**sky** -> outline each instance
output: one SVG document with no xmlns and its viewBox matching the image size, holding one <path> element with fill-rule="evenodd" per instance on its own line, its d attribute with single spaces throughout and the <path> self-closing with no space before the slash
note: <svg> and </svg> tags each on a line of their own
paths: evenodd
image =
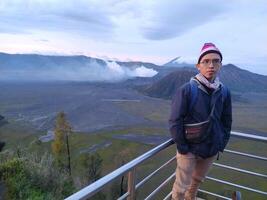
<svg viewBox="0 0 267 200">
<path fill-rule="evenodd" d="M 202 45 L 206 42 L 214 42 L 223 54 L 223 64 L 232 63 L 244 69 L 257 73 L 267 75 L 267 4 L 265 0 L 235 0 L 229 1 L 217 0 L 132 0 L 5 0 L 0 0 L 0 52 L 13 53 L 34 53 L 50 55 L 84 55 L 94 57 L 124 61 L 139 61 L 150 62 L 161 65 L 178 56 L 182 57 L 180 62 L 196 63 Z"/>
</svg>

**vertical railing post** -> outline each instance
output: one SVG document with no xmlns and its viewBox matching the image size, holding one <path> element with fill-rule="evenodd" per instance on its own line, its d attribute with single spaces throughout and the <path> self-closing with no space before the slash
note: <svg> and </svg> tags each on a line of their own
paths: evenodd
<svg viewBox="0 0 267 200">
<path fill-rule="evenodd" d="M 241 200 L 241 192 L 237 191 L 236 191 L 234 192 L 233 192 L 232 196 L 232 200 Z"/>
<path fill-rule="evenodd" d="M 136 196 L 135 186 L 136 184 L 136 168 L 133 168 L 130 172 L 129 170 L 128 177 L 128 189 L 129 197 L 128 195 L 127 200 L 135 200 Z"/>
</svg>

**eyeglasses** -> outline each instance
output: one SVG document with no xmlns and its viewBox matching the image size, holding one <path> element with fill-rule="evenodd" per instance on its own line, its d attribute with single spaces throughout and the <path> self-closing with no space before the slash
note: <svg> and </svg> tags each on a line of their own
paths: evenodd
<svg viewBox="0 0 267 200">
<path fill-rule="evenodd" d="M 211 59 L 213 60 L 207 59 L 205 59 L 201 62 L 199 63 L 202 64 L 205 66 L 209 66 L 211 63 L 215 66 L 219 66 L 221 63 L 220 59 Z"/>
</svg>

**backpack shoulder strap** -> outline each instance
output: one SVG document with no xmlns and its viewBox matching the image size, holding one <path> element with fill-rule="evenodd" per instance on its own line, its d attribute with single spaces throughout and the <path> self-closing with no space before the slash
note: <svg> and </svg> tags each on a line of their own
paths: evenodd
<svg viewBox="0 0 267 200">
<path fill-rule="evenodd" d="M 198 87 L 197 83 L 193 80 L 191 78 L 190 83 L 190 90 L 191 88 L 190 95 L 190 99 L 189 112 L 190 112 L 192 111 L 193 107 L 195 104 L 197 99 L 198 91 Z"/>
<path fill-rule="evenodd" d="M 224 102 L 227 96 L 228 92 L 227 86 L 226 88 L 223 84 L 221 88 L 222 98 L 222 102 Z"/>
<path fill-rule="evenodd" d="M 197 100 L 198 90 L 198 85 L 195 81 L 191 79 L 190 82 L 190 99 L 189 112 L 191 112 Z M 226 86 L 222 85 L 221 89 L 222 97 L 222 102 L 224 102 L 227 97 L 228 92 L 228 88 Z"/>
</svg>

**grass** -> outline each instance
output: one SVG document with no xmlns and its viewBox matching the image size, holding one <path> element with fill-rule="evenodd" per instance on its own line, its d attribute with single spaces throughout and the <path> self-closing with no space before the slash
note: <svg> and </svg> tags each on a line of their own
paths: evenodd
<svg viewBox="0 0 267 200">
<path fill-rule="evenodd" d="M 267 103 L 264 101 L 267 99 L 266 96 L 261 96 L 257 99 L 251 99 L 254 97 L 245 97 L 250 99 L 248 103 L 234 102 L 233 105 L 233 130 L 238 130 L 246 132 L 256 132 L 267 133 L 267 126 L 266 122 L 267 116 Z M 129 113 L 149 120 L 155 123 L 158 123 L 167 126 L 167 121 L 169 116 L 170 110 L 170 106 L 171 102 L 168 100 L 149 99 L 151 100 L 143 100 L 142 103 L 130 102 L 122 102 L 116 103 L 117 106 Z M 263 100 L 258 100 L 261 98 Z"/>
<path fill-rule="evenodd" d="M 28 124 L 22 123 L 24 122 L 10 121 L 9 123 L 4 125 L 1 127 L 0 128 L 0 135 L 1 141 L 5 141 L 6 143 L 5 149 L 11 148 L 9 149 L 15 148 L 21 146 L 26 146 L 30 144 L 33 141 L 37 139 L 39 134 L 43 134 L 44 133 L 43 131 L 39 131 L 34 128 Z"/>
<path fill-rule="evenodd" d="M 246 186 L 264 191 L 266 191 L 267 185 L 266 179 L 253 176 L 231 170 L 227 170 L 220 167 L 213 166 L 213 167 L 209 174 L 210 176 L 222 179 L 231 182 Z M 232 166 L 238 168 L 248 170 L 259 173 L 266 174 L 267 162 L 263 161 L 236 155 L 229 153 L 224 152 L 220 157 L 220 160 L 215 162 L 223 164 Z M 232 137 L 226 149 L 230 149 L 238 151 L 266 157 L 267 148 L 266 143 L 262 142 Z M 242 199 L 248 200 L 253 199 L 258 200 L 262 200 L 266 198 L 264 196 L 229 186 L 225 185 L 219 184 L 213 181 L 208 180 L 203 183 L 202 188 L 215 193 L 223 195 L 229 195 L 230 191 L 234 191 L 237 190 L 242 192 Z M 207 199 L 216 199 L 210 197 Z"/>
<path fill-rule="evenodd" d="M 247 95 L 245 92 L 244 96 L 248 99 L 248 103 L 240 103 L 234 102 L 233 105 L 233 126 L 235 129 L 239 129 L 245 131 L 245 132 L 248 130 L 253 133 L 253 131 L 257 131 L 267 133 L 267 126 L 266 122 L 267 116 L 267 99 L 266 94 L 257 94 Z"/>
<path fill-rule="evenodd" d="M 129 113 L 155 122 L 162 123 L 166 123 L 167 120 L 169 115 L 170 110 L 169 101 L 150 98 L 152 99 L 145 99 L 140 102 L 141 103 L 131 102 L 122 102 L 116 103 L 119 107 Z"/>
</svg>

